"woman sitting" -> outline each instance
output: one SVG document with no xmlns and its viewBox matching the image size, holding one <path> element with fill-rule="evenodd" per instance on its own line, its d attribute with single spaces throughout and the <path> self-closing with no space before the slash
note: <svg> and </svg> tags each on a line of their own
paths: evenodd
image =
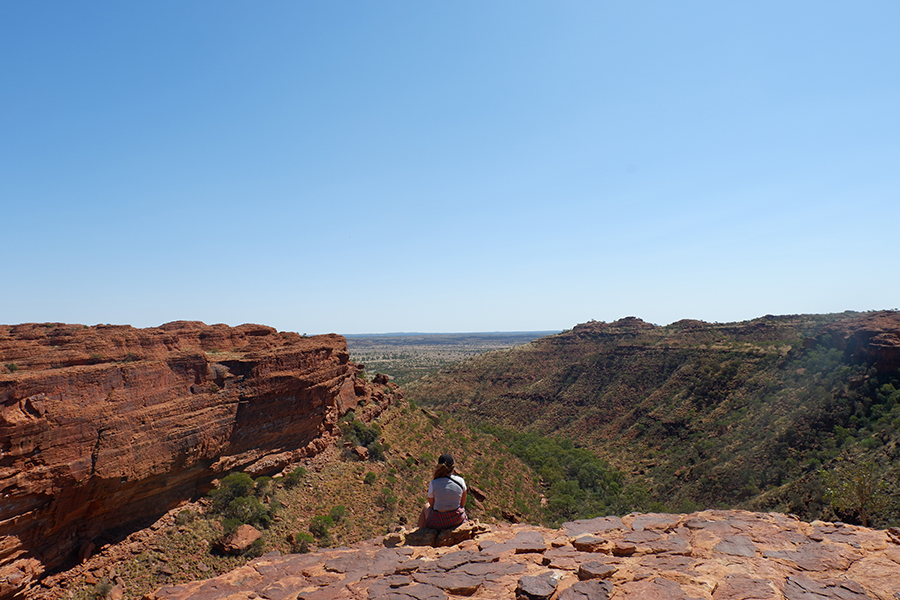
<svg viewBox="0 0 900 600">
<path fill-rule="evenodd" d="M 454 468 L 454 458 L 449 454 L 442 454 L 434 471 L 433 479 L 429 484 L 427 495 L 428 503 L 422 510 L 418 520 L 418 528 L 443 529 L 450 529 L 463 523 L 467 518 L 465 510 L 467 495 L 466 483 L 461 476 L 453 474 Z"/>
</svg>

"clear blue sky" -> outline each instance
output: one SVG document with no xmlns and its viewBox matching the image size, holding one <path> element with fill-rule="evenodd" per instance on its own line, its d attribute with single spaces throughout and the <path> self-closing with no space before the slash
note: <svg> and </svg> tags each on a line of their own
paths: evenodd
<svg viewBox="0 0 900 600">
<path fill-rule="evenodd" d="M 7 2 L 0 4 L 0 322 L 124 323 L 144 327 L 182 318 L 235 325 L 251 321 L 298 332 L 487 331 L 564 329 L 591 319 L 611 321 L 631 314 L 661 325 L 683 318 L 731 321 L 776 314 L 893 308 L 900 305 L 900 2 L 629 1 L 585 2 Z"/>
</svg>

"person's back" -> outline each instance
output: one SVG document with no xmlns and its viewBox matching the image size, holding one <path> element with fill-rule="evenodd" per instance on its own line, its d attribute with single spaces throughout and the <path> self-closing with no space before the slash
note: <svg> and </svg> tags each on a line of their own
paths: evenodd
<svg viewBox="0 0 900 600">
<path fill-rule="evenodd" d="M 432 508 L 440 512 L 445 512 L 457 509 L 461 506 L 461 499 L 463 494 L 466 490 L 466 485 L 462 477 L 458 475 L 450 475 L 450 476 L 434 479 L 429 486 L 428 497 L 434 497 L 434 503 Z"/>
<path fill-rule="evenodd" d="M 427 527 L 435 529 L 443 529 L 456 527 L 467 519 L 465 508 L 467 493 L 466 483 L 461 476 L 453 474 L 454 464 L 453 457 L 447 453 L 440 456 L 427 492 L 428 502 L 421 512 L 418 522 L 419 527 Z"/>
</svg>

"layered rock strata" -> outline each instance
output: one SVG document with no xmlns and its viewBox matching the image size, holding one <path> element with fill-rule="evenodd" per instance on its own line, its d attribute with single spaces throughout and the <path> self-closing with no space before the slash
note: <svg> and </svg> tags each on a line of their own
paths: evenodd
<svg viewBox="0 0 900 600">
<path fill-rule="evenodd" d="M 300 458 L 316 454 L 338 435 L 337 419 L 353 408 L 364 418 L 372 418 L 390 403 L 395 390 L 393 384 L 372 385 L 359 376 L 361 368 L 350 361 L 344 338 L 336 335 L 307 337 L 257 325 L 229 326 L 177 321 L 157 328 L 44 324 L 0 326 L 0 560 L 0 598 L 12 597 L 51 571 L 91 554 L 99 535 L 128 535 L 129 527 L 151 521 L 182 501 L 205 492 L 212 479 L 236 468 L 258 474 L 274 472 Z"/>
<path fill-rule="evenodd" d="M 789 516 L 738 511 L 707 511 L 683 515 L 641 514 L 567 523 L 557 531 L 522 525 L 496 525 L 491 532 L 449 548 L 386 546 L 380 538 L 347 547 L 303 555 L 267 555 L 229 573 L 209 580 L 165 587 L 147 596 L 146 600 L 218 600 L 246 598 L 321 600 L 438 600 L 461 596 L 475 598 L 545 600 L 825 600 L 899 600 L 900 592 L 900 540 L 884 531 L 824 522 L 805 523 Z"/>
</svg>

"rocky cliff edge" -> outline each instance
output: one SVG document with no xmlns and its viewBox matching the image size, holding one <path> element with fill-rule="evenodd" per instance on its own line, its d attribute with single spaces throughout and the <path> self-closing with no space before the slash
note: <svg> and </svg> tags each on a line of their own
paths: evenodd
<svg viewBox="0 0 900 600">
<path fill-rule="evenodd" d="M 483 533 L 452 547 L 405 546 L 402 533 L 312 554 L 266 555 L 234 571 L 209 580 L 165 587 L 147 596 L 144 600 L 296 600 L 438 600 L 456 597 L 537 600 L 826 600 L 900 600 L 900 530 L 880 531 L 836 523 L 804 523 L 791 516 L 737 511 L 706 511 L 689 514 L 637 514 L 572 522 L 555 531 L 526 525 L 476 526 Z"/>
<path fill-rule="evenodd" d="M 157 328 L 50 324 L 0 325 L 0 598 L 12 597 L 53 571 L 71 565 L 93 553 L 97 536 L 124 535 L 152 521 L 179 503 L 205 492 L 214 478 L 237 468 L 255 474 L 274 473 L 300 458 L 315 455 L 338 435 L 337 418 L 353 408 L 364 421 L 375 417 L 391 402 L 396 386 L 370 384 L 360 376 L 361 367 L 351 363 L 344 338 L 336 335 L 306 337 L 258 325 L 229 326 L 176 321 Z"/>
</svg>

